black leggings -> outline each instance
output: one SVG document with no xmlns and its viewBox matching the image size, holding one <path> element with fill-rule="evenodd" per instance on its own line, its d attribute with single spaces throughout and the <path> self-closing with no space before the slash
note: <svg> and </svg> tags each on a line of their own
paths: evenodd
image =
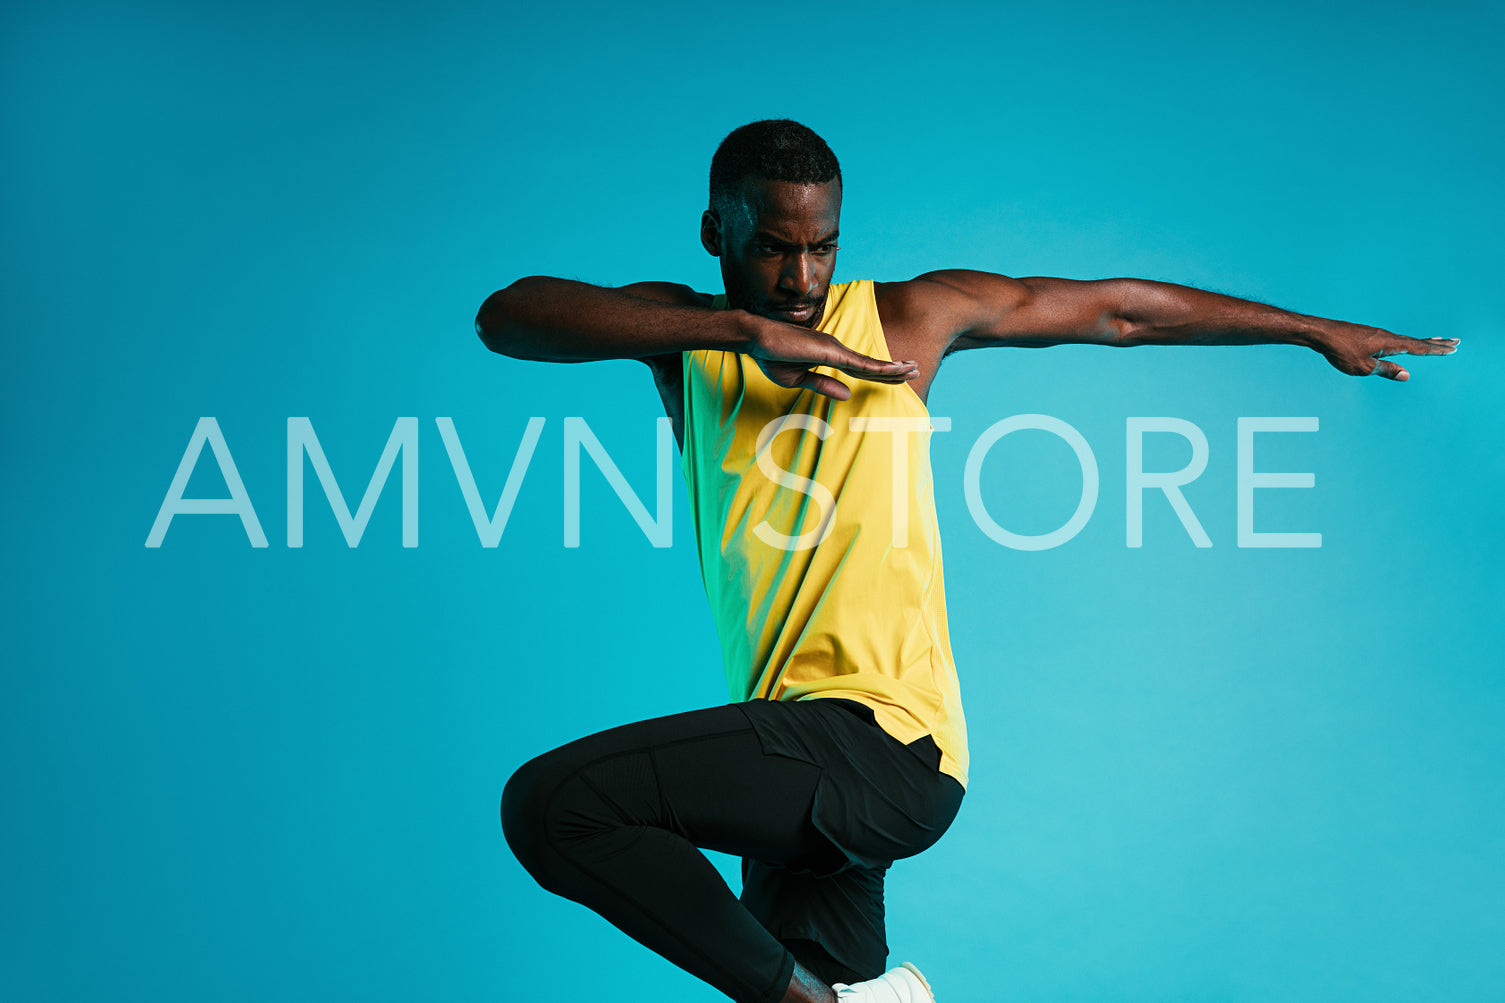
<svg viewBox="0 0 1505 1003">
<path fill-rule="evenodd" d="M 783 998 L 797 958 L 828 982 L 868 979 L 882 972 L 888 950 L 883 938 L 883 874 L 891 860 L 919 852 L 940 837 L 960 806 L 962 788 L 935 768 L 938 756 L 927 737 L 923 749 L 900 744 L 878 728 L 867 709 L 847 701 L 825 699 L 786 704 L 757 701 L 690 712 L 619 727 L 578 740 L 526 763 L 507 783 L 500 811 L 506 839 L 521 863 L 544 888 L 589 907 L 644 945 L 741 1003 L 776 1003 Z M 740 902 L 696 846 L 744 857 L 744 891 Z"/>
</svg>

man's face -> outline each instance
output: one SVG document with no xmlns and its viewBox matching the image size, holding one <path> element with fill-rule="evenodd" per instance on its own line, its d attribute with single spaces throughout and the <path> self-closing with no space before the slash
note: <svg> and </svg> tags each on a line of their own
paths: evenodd
<svg viewBox="0 0 1505 1003">
<path fill-rule="evenodd" d="M 841 193 L 839 180 L 815 185 L 747 178 L 743 183 L 740 203 L 722 219 L 714 210 L 705 213 L 702 220 L 702 241 L 708 252 L 720 258 L 729 307 L 814 329 L 821 320 L 836 259 Z"/>
</svg>

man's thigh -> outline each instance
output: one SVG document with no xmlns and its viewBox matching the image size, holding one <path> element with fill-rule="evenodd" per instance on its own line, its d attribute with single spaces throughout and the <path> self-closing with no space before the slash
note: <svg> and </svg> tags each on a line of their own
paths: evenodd
<svg viewBox="0 0 1505 1003">
<path fill-rule="evenodd" d="M 533 803 L 580 806 L 567 812 L 554 812 L 556 825 L 579 834 L 623 825 L 659 828 L 674 832 L 698 847 L 797 866 L 830 868 L 840 863 L 839 854 L 814 826 L 809 817 L 822 770 L 809 763 L 765 753 L 745 714 L 733 704 L 657 718 L 613 728 L 569 743 L 526 764 L 508 786 L 525 785 L 534 790 Z"/>
</svg>

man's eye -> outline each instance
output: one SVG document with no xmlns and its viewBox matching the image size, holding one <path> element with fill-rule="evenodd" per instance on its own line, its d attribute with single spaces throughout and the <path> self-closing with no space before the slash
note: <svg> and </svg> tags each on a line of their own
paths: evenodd
<svg viewBox="0 0 1505 1003">
<path fill-rule="evenodd" d="M 819 246 L 815 249 L 815 253 L 825 256 L 833 253 L 839 249 L 837 244 L 827 244 Z"/>
</svg>

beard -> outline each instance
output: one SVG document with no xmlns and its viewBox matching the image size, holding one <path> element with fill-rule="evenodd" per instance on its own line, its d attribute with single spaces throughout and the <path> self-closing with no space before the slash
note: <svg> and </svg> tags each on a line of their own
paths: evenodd
<svg viewBox="0 0 1505 1003">
<path fill-rule="evenodd" d="M 774 303 L 755 291 L 740 273 L 726 269 L 723 274 L 728 307 L 745 310 L 756 315 L 810 329 L 815 329 L 823 318 L 828 290 L 818 298 L 800 298 L 787 305 L 799 306 L 809 304 L 814 307 L 808 320 L 795 321 L 773 309 Z"/>
</svg>

